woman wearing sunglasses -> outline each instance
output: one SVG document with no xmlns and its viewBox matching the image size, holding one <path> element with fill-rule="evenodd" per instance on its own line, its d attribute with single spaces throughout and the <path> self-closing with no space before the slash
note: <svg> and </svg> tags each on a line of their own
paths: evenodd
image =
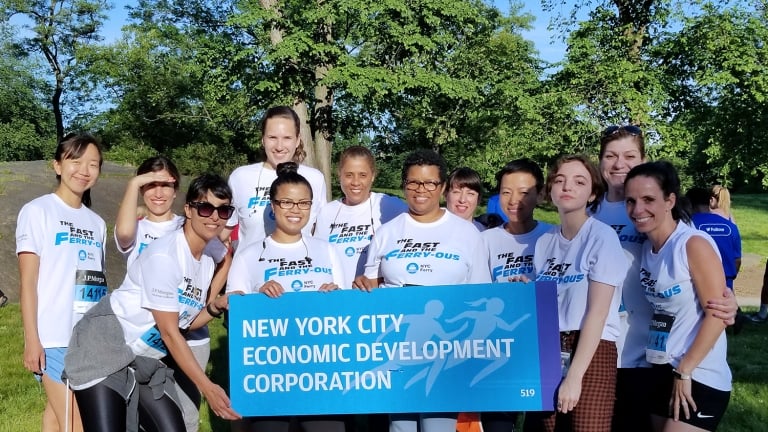
<svg viewBox="0 0 768 432">
<path fill-rule="evenodd" d="M 310 221 L 313 196 L 311 185 L 298 171 L 299 166 L 291 161 L 277 165 L 277 179 L 272 182 L 269 192 L 275 217 L 275 229 L 270 235 L 245 247 L 241 246 L 233 260 L 227 283 L 227 293 L 262 293 L 271 298 L 276 298 L 288 292 L 328 292 L 347 286 L 341 262 L 332 246 L 324 240 L 306 235 L 302 232 Z M 288 432 L 292 417 L 286 416 L 265 417 L 250 417 L 238 422 L 237 431 Z M 298 420 L 305 432 L 345 432 L 344 418 L 340 416 L 300 416 Z"/>
<path fill-rule="evenodd" d="M 491 281 L 488 265 L 487 250 L 484 246 L 478 230 L 469 222 L 440 207 L 440 201 L 446 187 L 447 171 L 445 160 L 432 150 L 418 150 L 406 157 L 402 171 L 402 181 L 408 212 L 400 215 L 383 225 L 371 243 L 364 274 L 356 277 L 352 287 L 367 291 L 380 287 L 401 287 L 411 285 L 445 285 L 487 283 Z M 391 414 L 390 432 L 455 432 L 458 413 L 419 414 Z"/>
<path fill-rule="evenodd" d="M 613 227 L 630 264 L 622 288 L 622 302 L 620 308 L 620 333 L 617 342 L 618 362 L 616 398 L 612 430 L 619 431 L 636 429 L 650 430 L 649 395 L 650 364 L 645 360 L 645 348 L 648 338 L 648 325 L 653 313 L 640 284 L 639 269 L 642 248 L 647 239 L 646 234 L 638 232 L 627 213 L 624 186 L 626 177 L 630 170 L 646 161 L 644 134 L 640 127 L 630 125 L 614 125 L 606 128 L 602 133 L 600 139 L 599 166 L 602 177 L 607 187 L 606 193 L 593 217 Z M 732 321 L 737 309 L 735 298 L 728 293 L 726 297 L 708 305 L 722 312 L 720 317 L 727 322 Z"/>
<path fill-rule="evenodd" d="M 207 243 L 218 236 L 235 209 L 230 205 L 231 192 L 225 180 L 217 175 L 204 175 L 193 180 L 188 191 L 184 208 L 186 220 L 181 228 L 153 241 L 130 267 L 121 286 L 103 299 L 87 313 L 74 329 L 65 361 L 65 374 L 74 390 L 81 412 L 85 431 L 138 431 L 137 418 L 145 431 L 186 431 L 175 387 L 173 372 L 160 359 L 172 354 L 178 367 L 198 387 L 214 413 L 224 419 L 233 420 L 240 417 L 231 408 L 229 399 L 222 388 L 208 379 L 186 342 L 184 333 L 199 328 L 212 319 L 220 316 L 228 306 L 228 296 L 222 296 L 209 301 L 207 295 L 216 265 L 213 259 L 203 252 Z"/>
<path fill-rule="evenodd" d="M 316 169 L 301 164 L 306 156 L 300 136 L 300 121 L 298 115 L 288 106 L 277 106 L 268 109 L 264 116 L 261 129 L 264 161 L 235 169 L 229 177 L 229 183 L 233 191 L 233 204 L 238 212 L 228 221 L 225 233 L 228 236 L 232 229 L 239 224 L 239 241 L 238 248 L 260 241 L 275 230 L 275 217 L 269 192 L 271 183 L 277 178 L 276 168 L 279 163 L 294 162 L 298 164 L 298 172 L 308 180 L 313 193 L 310 221 L 314 221 L 316 214 L 326 202 L 326 182 L 322 173 Z M 308 223 L 305 233 L 309 235 L 312 225 Z"/>
<path fill-rule="evenodd" d="M 137 175 L 129 181 L 119 210 L 115 227 L 115 241 L 118 249 L 127 260 L 128 268 L 151 242 L 181 227 L 185 218 L 174 213 L 172 208 L 180 183 L 181 177 L 177 168 L 171 160 L 163 156 L 156 156 L 147 159 L 137 168 Z M 196 432 L 199 427 L 199 408 L 201 401 L 201 395 L 192 381 L 178 369 L 175 376 L 182 408 L 188 432 Z M 223 287 L 231 258 L 225 245 L 217 237 L 207 244 L 205 253 L 211 256 L 218 264 L 215 276 L 209 291 L 209 299 L 215 298 Z M 185 334 L 188 344 L 201 368 L 206 368 L 210 355 L 210 337 L 208 327 L 205 325 L 200 328 Z M 138 196 L 141 197 L 145 215 L 138 217 Z M 176 363 L 169 357 L 163 361 L 173 368 Z"/>
</svg>

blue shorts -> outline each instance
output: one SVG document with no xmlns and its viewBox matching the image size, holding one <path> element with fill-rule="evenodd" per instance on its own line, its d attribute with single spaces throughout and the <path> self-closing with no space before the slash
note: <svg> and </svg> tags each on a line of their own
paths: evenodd
<svg viewBox="0 0 768 432">
<path fill-rule="evenodd" d="M 43 374 L 48 376 L 54 382 L 63 384 L 62 375 L 64 368 L 64 358 L 67 351 L 67 347 L 60 347 L 58 348 L 46 348 L 44 349 L 46 361 L 46 366 L 43 370 Z M 35 374 L 36 379 L 41 382 L 42 376 Z"/>
</svg>

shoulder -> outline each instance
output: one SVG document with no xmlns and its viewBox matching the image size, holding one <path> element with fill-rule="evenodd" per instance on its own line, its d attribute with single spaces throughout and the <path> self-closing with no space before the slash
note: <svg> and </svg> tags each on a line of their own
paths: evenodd
<svg viewBox="0 0 768 432">
<path fill-rule="evenodd" d="M 250 176 L 253 172 L 257 171 L 262 168 L 263 163 L 257 163 L 253 164 L 241 166 L 232 171 L 229 177 L 230 182 L 241 179 L 239 178 Z"/>
</svg>

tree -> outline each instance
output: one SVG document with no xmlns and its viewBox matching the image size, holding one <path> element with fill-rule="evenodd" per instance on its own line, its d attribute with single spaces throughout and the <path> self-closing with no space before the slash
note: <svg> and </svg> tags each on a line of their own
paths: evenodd
<svg viewBox="0 0 768 432">
<path fill-rule="evenodd" d="M 31 32 L 32 36 L 23 38 L 23 45 L 31 52 L 39 52 L 45 59 L 49 67 L 49 72 L 53 87 L 50 100 L 55 119 L 57 140 L 63 137 L 65 128 L 62 112 L 62 98 L 71 69 L 77 60 L 77 54 L 82 46 L 98 41 L 98 32 L 105 18 L 104 12 L 108 6 L 105 0 L 0 0 L 0 10 L 6 20 L 15 15 L 21 15 L 31 23 L 22 26 Z"/>
</svg>

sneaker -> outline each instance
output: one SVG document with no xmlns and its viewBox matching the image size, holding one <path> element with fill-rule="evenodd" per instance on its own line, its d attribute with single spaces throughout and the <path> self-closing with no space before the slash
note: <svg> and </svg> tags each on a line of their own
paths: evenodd
<svg viewBox="0 0 768 432">
<path fill-rule="evenodd" d="M 8 297 L 4 295 L 0 295 L 0 307 L 4 307 L 7 303 L 8 301 Z"/>
<path fill-rule="evenodd" d="M 749 320 L 754 323 L 761 323 L 759 324 L 766 323 L 768 320 L 768 313 L 765 317 L 761 317 L 759 313 L 754 313 L 748 315 Z"/>
</svg>

